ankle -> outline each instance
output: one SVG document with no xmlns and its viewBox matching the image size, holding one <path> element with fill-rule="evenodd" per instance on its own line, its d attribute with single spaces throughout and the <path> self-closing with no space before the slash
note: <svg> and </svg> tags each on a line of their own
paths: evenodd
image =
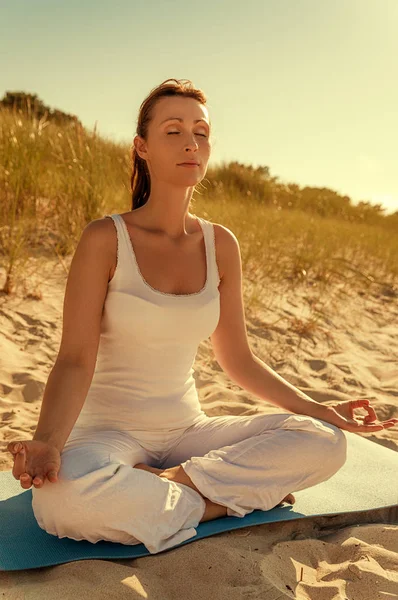
<svg viewBox="0 0 398 600">
<path fill-rule="evenodd" d="M 203 498 L 205 499 L 206 507 L 203 515 L 199 523 L 227 516 L 227 507 L 213 502 L 207 498 Z"/>
<path fill-rule="evenodd" d="M 181 465 L 177 465 L 177 466 L 166 469 L 158 475 L 174 482 L 185 484 L 186 485 L 198 493 L 204 498 L 206 498 L 195 485 L 185 471 Z"/>
</svg>

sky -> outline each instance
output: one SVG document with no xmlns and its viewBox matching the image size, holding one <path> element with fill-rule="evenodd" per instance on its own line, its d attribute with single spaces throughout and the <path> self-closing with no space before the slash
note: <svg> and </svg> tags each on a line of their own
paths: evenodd
<svg viewBox="0 0 398 600">
<path fill-rule="evenodd" d="M 3 0 L 0 5 L 0 99 L 8 90 L 36 94 L 45 105 L 77 116 L 86 128 L 93 129 L 96 122 L 99 133 L 116 141 L 133 143 L 140 105 L 153 88 L 169 78 L 188 79 L 205 93 L 212 126 L 212 151 L 209 166 L 231 161 L 258 166 L 269 166 L 270 174 L 281 182 L 329 188 L 352 199 L 353 204 L 362 201 L 383 205 L 385 215 L 398 210 L 398 0 L 243 0 L 204 0 L 197 2 L 174 0 L 71 0 L 62 3 L 51 0 Z"/>
</svg>

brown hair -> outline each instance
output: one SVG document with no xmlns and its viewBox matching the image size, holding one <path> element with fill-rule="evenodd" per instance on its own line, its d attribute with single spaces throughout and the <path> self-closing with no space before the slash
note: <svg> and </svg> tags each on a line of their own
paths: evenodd
<svg viewBox="0 0 398 600">
<path fill-rule="evenodd" d="M 145 139 L 147 138 L 149 124 L 152 119 L 154 107 L 159 99 L 163 97 L 174 96 L 179 96 L 197 99 L 201 104 L 206 104 L 207 99 L 203 91 L 194 87 L 192 82 L 188 79 L 182 80 L 172 79 L 168 79 L 152 90 L 140 107 L 136 134 Z M 149 197 L 150 191 L 150 175 L 145 160 L 140 157 L 132 144 L 131 148 L 132 168 L 131 182 L 132 200 L 132 210 L 144 205 Z"/>
</svg>

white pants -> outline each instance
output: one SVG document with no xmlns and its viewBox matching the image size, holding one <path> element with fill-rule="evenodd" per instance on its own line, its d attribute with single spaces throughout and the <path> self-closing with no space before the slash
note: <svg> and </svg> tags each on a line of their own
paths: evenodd
<svg viewBox="0 0 398 600">
<path fill-rule="evenodd" d="M 228 516 L 242 517 L 256 509 L 269 510 L 278 505 L 286 495 L 315 485 L 332 477 L 346 461 L 346 438 L 341 428 L 308 416 L 288 413 L 247 416 L 206 416 L 185 430 L 143 431 L 85 430 L 70 437 L 61 454 L 61 465 L 57 483 L 45 482 L 42 488 L 32 487 L 32 508 L 39 526 L 49 534 L 97 543 L 100 539 L 130 545 L 143 543 L 151 554 L 165 550 L 195 536 L 197 527 L 205 511 L 205 502 L 202 496 L 187 485 L 172 482 L 147 471 L 131 468 L 139 462 L 158 468 L 168 468 L 181 464 L 189 477 L 204 496 L 214 502 L 226 506 Z"/>
</svg>

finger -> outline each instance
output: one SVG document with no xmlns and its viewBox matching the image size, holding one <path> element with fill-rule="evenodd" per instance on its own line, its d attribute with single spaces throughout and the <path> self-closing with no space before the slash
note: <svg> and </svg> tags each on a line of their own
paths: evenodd
<svg viewBox="0 0 398 600">
<path fill-rule="evenodd" d="M 358 423 L 365 425 L 380 425 L 380 423 L 378 419 L 373 419 L 368 415 L 365 416 L 361 415 L 354 415 L 354 420 Z"/>
<path fill-rule="evenodd" d="M 369 404 L 370 401 L 367 399 L 356 399 L 356 400 L 349 401 L 353 407 L 358 408 Z"/>
<path fill-rule="evenodd" d="M 371 418 L 371 420 L 377 420 L 377 416 L 374 409 L 371 405 L 369 400 L 367 399 L 358 399 L 360 400 L 353 401 L 352 406 L 355 408 L 362 408 L 366 410 L 368 414 Z"/>
<path fill-rule="evenodd" d="M 31 476 L 27 473 L 23 473 L 20 477 L 20 481 L 21 487 L 25 489 L 29 489 L 30 488 L 32 484 L 31 480 Z"/>
<path fill-rule="evenodd" d="M 52 482 L 57 482 L 58 480 L 58 475 L 56 471 L 52 470 L 53 471 L 48 472 L 46 476 L 47 476 L 48 480 Z"/>
<path fill-rule="evenodd" d="M 398 422 L 398 419 L 397 419 L 393 418 L 395 419 L 390 419 L 386 421 L 382 422 L 382 425 L 386 428 L 395 426 Z"/>
<path fill-rule="evenodd" d="M 355 410 L 361 408 L 365 408 L 366 411 L 368 406 L 364 406 L 362 400 L 350 400 L 352 401 L 348 401 L 348 405 L 350 417 L 352 419 L 356 419 Z"/>
<path fill-rule="evenodd" d="M 44 484 L 45 477 L 42 472 L 38 472 L 34 477 L 32 482 L 35 487 L 38 488 L 42 487 Z"/>
<path fill-rule="evenodd" d="M 380 431 L 384 429 L 385 428 L 381 425 L 367 425 L 363 426 L 359 426 L 357 429 L 357 431 L 366 433 L 370 433 Z"/>
<path fill-rule="evenodd" d="M 374 421 L 377 420 L 377 416 L 375 411 L 371 405 L 366 405 L 363 407 L 367 410 L 369 419 L 370 421 Z"/>
<path fill-rule="evenodd" d="M 26 457 L 24 449 L 20 451 L 22 452 L 17 452 L 14 457 L 14 463 L 12 471 L 13 475 L 16 479 L 19 479 L 20 475 L 24 473 L 26 468 Z"/>
<path fill-rule="evenodd" d="M 355 431 L 367 432 L 378 431 L 395 426 L 398 422 L 398 419 L 392 419 L 382 422 L 369 424 L 356 421 Z"/>
<path fill-rule="evenodd" d="M 50 469 L 46 474 L 42 471 L 38 471 L 35 478 L 33 480 L 34 485 L 36 477 L 38 480 L 36 487 L 42 487 L 44 484 L 46 479 L 50 482 L 55 484 L 58 480 L 58 472 L 55 468 L 50 468 Z"/>
<path fill-rule="evenodd" d="M 42 471 L 38 471 L 33 478 L 29 474 L 25 473 L 21 476 L 21 483 L 22 487 L 26 488 L 30 488 L 32 485 L 36 488 L 40 488 L 44 485 L 46 478 L 52 483 L 56 483 L 58 481 L 58 477 L 57 472 L 52 470 L 45 476 Z"/>
<path fill-rule="evenodd" d="M 362 432 L 369 433 L 383 430 L 384 428 L 382 424 L 363 424 L 356 421 L 354 423 L 352 422 L 346 423 L 348 424 L 350 428 L 349 430 L 355 432 Z"/>
<path fill-rule="evenodd" d="M 14 464 L 15 473 L 14 476 L 20 480 L 21 486 L 25 489 L 31 488 L 32 483 L 32 479 L 31 475 L 27 472 L 25 447 L 22 444 L 22 449 L 15 455 Z"/>
<path fill-rule="evenodd" d="M 10 442 L 7 446 L 7 451 L 14 455 L 18 453 L 24 446 L 22 442 Z"/>
<path fill-rule="evenodd" d="M 361 417 L 365 423 L 369 423 L 374 422 L 378 420 L 378 418 L 373 407 L 369 404 L 369 400 L 358 400 L 353 402 L 351 406 L 353 412 L 354 408 L 361 408 L 367 411 L 368 414 L 363 418 L 364 417 Z"/>
<path fill-rule="evenodd" d="M 44 479 L 43 475 L 40 474 L 34 475 L 34 477 L 27 473 L 23 473 L 20 478 L 20 482 L 22 487 L 25 489 L 29 489 L 32 485 L 36 488 L 41 488 L 44 484 Z"/>
</svg>

